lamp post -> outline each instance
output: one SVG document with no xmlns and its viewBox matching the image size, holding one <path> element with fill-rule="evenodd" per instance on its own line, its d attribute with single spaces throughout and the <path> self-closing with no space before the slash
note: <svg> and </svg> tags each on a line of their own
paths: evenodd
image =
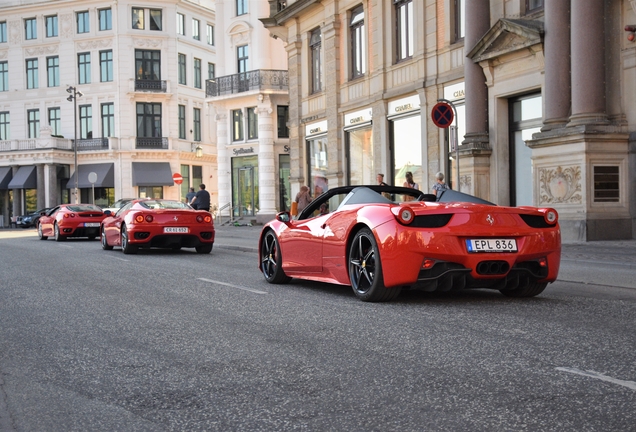
<svg viewBox="0 0 636 432">
<path fill-rule="evenodd" d="M 78 152 L 77 143 L 78 139 L 77 128 L 77 98 L 83 96 L 83 93 L 73 86 L 70 86 L 65 90 L 70 94 L 67 98 L 67 100 L 74 103 L 74 154 L 75 176 L 75 204 L 79 203 L 79 194 L 78 181 L 79 177 L 78 160 Z"/>
</svg>

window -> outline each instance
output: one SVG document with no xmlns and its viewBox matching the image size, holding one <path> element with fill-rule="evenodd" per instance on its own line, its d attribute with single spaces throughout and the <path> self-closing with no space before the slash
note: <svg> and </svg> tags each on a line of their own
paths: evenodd
<svg viewBox="0 0 636 432">
<path fill-rule="evenodd" d="M 186 139 L 186 107 L 183 105 L 178 105 L 178 119 L 179 139 Z"/>
<path fill-rule="evenodd" d="M 201 110 L 198 108 L 194 108 L 193 111 L 193 135 L 194 133 L 193 140 L 196 141 L 201 141 Z"/>
<path fill-rule="evenodd" d="M 161 80 L 161 75 L 160 70 L 161 62 L 160 51 L 156 50 L 135 50 L 135 62 L 136 80 Z"/>
<path fill-rule="evenodd" d="M 289 138 L 289 129 L 287 125 L 289 118 L 289 106 L 278 105 L 277 108 L 277 122 L 278 138 Z"/>
<path fill-rule="evenodd" d="M 366 45 L 364 18 L 364 11 L 362 6 L 360 6 L 352 10 L 349 28 L 350 32 L 351 60 L 351 78 L 354 79 L 363 76 L 366 71 L 366 54 L 365 43 Z"/>
<path fill-rule="evenodd" d="M 162 137 L 162 108 L 161 103 L 137 103 L 136 107 L 137 115 L 137 137 Z"/>
<path fill-rule="evenodd" d="M 81 12 L 77 12 L 76 14 L 77 26 L 77 33 L 79 34 L 84 33 L 88 33 L 90 30 L 89 16 L 89 12 L 87 11 L 83 11 Z"/>
<path fill-rule="evenodd" d="M 110 137 L 115 136 L 115 124 L 114 107 L 114 103 L 101 103 L 101 108 L 102 137 Z"/>
<path fill-rule="evenodd" d="M 61 136 L 61 111 L 59 107 L 48 108 L 48 123 L 51 128 L 51 134 L 54 136 Z"/>
<path fill-rule="evenodd" d="M 0 92 L 7 91 L 8 91 L 9 88 L 8 83 L 8 61 L 4 61 L 0 62 Z"/>
<path fill-rule="evenodd" d="M 10 113 L 8 112 L 0 112 L 0 141 L 7 140 L 11 139 L 10 138 Z"/>
<path fill-rule="evenodd" d="M 193 39 L 198 40 L 200 40 L 200 21 L 196 19 L 192 19 L 192 35 Z"/>
<path fill-rule="evenodd" d="M 150 9 L 149 14 L 150 12 L 150 30 L 159 31 L 163 30 L 162 29 L 162 11 L 160 10 L 154 9 Z"/>
<path fill-rule="evenodd" d="M 243 73 L 249 71 L 249 64 L 248 45 L 237 46 L 237 73 Z"/>
<path fill-rule="evenodd" d="M 27 89 L 34 89 L 38 88 L 38 83 L 39 79 L 38 72 L 38 59 L 27 59 L 26 62 L 27 85 Z"/>
<path fill-rule="evenodd" d="M 213 46 L 214 44 L 214 26 L 213 26 L 209 24 L 207 26 L 207 44 Z"/>
<path fill-rule="evenodd" d="M 254 139 L 258 139 L 258 113 L 256 107 L 247 108 L 248 124 L 248 140 Z"/>
<path fill-rule="evenodd" d="M 139 197 L 144 198 L 163 199 L 163 186 L 139 186 Z"/>
<path fill-rule="evenodd" d="M 112 30 L 112 13 L 111 8 L 107 8 L 105 9 L 101 9 L 98 11 L 99 15 L 99 30 L 102 31 L 108 30 Z"/>
<path fill-rule="evenodd" d="M 181 35 L 185 35 L 185 17 L 182 13 L 177 13 L 177 34 Z"/>
<path fill-rule="evenodd" d="M 132 28 L 135 29 L 143 29 L 145 28 L 144 21 L 144 9 L 140 8 L 132 8 Z"/>
<path fill-rule="evenodd" d="M 79 115 L 80 139 L 93 139 L 92 126 L 92 105 L 80 105 L 79 108 Z"/>
<path fill-rule="evenodd" d="M 247 11 L 248 4 L 247 0 L 236 0 L 236 4 L 237 16 L 247 14 L 248 10 Z"/>
<path fill-rule="evenodd" d="M 454 42 L 462 40 L 465 36 L 465 4 L 466 0 L 454 0 Z"/>
<path fill-rule="evenodd" d="M 202 79 L 201 60 L 195 58 L 194 61 L 194 87 L 200 89 L 202 88 Z"/>
<path fill-rule="evenodd" d="M 239 110 L 232 110 L 232 120 L 233 124 L 232 139 L 234 141 L 239 141 L 243 140 L 244 135 L 243 134 L 243 114 L 242 110 L 238 109 Z"/>
<path fill-rule="evenodd" d="M 24 20 L 25 24 L 25 38 L 26 40 L 30 40 L 37 39 L 37 23 L 36 18 L 30 18 Z"/>
<path fill-rule="evenodd" d="M 4 22 L 0 22 L 0 43 L 6 43 L 7 41 L 7 26 L 6 21 Z"/>
<path fill-rule="evenodd" d="M 594 184 L 594 202 L 620 202 L 620 186 L 619 166 L 593 166 Z"/>
<path fill-rule="evenodd" d="M 525 7 L 526 13 L 530 13 L 543 9 L 544 5 L 544 0 L 525 0 Z"/>
<path fill-rule="evenodd" d="M 208 79 L 214 79 L 215 77 L 215 64 L 213 63 L 208 63 Z"/>
<path fill-rule="evenodd" d="M 59 70 L 59 56 L 54 56 L 52 57 L 47 57 L 47 87 L 57 87 L 60 85 Z"/>
<path fill-rule="evenodd" d="M 55 16 L 49 16 L 45 17 L 46 33 L 46 37 L 54 37 L 58 36 L 58 19 L 57 15 L 53 15 Z"/>
<path fill-rule="evenodd" d="M 312 83 L 311 81 L 312 89 L 311 87 L 312 93 L 316 93 L 322 91 L 323 84 L 322 83 L 322 78 L 323 74 L 322 67 L 323 62 L 322 58 L 321 37 L 321 29 L 316 29 L 311 32 L 310 41 L 311 71 Z"/>
<path fill-rule="evenodd" d="M 40 121 L 39 116 L 39 109 L 34 109 L 32 110 L 27 110 L 28 128 L 28 138 L 38 138 L 39 136 L 40 125 L 39 122 Z"/>
<path fill-rule="evenodd" d="M 86 84 L 91 83 L 90 70 L 90 66 L 91 58 L 90 53 L 78 53 L 78 84 Z"/>
<path fill-rule="evenodd" d="M 397 56 L 396 59 L 397 62 L 407 59 L 412 58 L 414 46 L 413 9 L 413 0 L 394 0 L 396 12 L 396 40 L 397 44 L 396 51 Z"/>
<path fill-rule="evenodd" d="M 112 50 L 108 50 L 104 51 L 100 51 L 100 82 L 112 82 L 114 78 L 113 75 L 113 54 Z"/>
<path fill-rule="evenodd" d="M 181 84 L 185 85 L 187 83 L 186 78 L 186 55 L 184 54 L 178 54 L 178 83 Z"/>
</svg>

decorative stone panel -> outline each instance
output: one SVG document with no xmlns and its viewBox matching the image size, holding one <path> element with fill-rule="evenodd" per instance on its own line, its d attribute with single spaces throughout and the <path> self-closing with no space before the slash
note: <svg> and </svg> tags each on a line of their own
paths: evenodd
<svg viewBox="0 0 636 432">
<path fill-rule="evenodd" d="M 556 204 L 582 204 L 581 166 L 575 165 L 572 166 L 558 166 L 555 168 L 539 168 L 539 195 L 540 205 L 547 204 L 553 205 Z"/>
</svg>

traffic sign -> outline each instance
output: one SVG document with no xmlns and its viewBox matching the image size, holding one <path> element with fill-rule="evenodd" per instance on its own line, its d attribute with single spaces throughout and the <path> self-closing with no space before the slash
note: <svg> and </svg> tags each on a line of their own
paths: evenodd
<svg viewBox="0 0 636 432">
<path fill-rule="evenodd" d="M 174 173 L 172 177 L 175 184 L 179 185 L 182 184 L 183 180 L 183 179 L 182 175 L 178 173 Z"/>
<path fill-rule="evenodd" d="M 432 119 L 435 125 L 441 128 L 448 128 L 452 123 L 454 119 L 454 112 L 450 104 L 443 102 L 438 102 L 433 108 L 431 114 Z"/>
</svg>

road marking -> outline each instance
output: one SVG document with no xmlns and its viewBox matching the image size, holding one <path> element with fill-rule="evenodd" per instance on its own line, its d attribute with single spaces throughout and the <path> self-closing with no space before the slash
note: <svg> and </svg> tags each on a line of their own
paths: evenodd
<svg viewBox="0 0 636 432">
<path fill-rule="evenodd" d="M 597 379 L 629 388 L 636 391 L 636 382 L 632 381 L 622 380 L 610 377 L 607 376 L 594 371 L 584 371 L 574 368 L 561 367 L 557 367 L 556 369 L 562 371 L 580 375 L 588 377 Z"/>
<path fill-rule="evenodd" d="M 120 258 L 115 256 L 103 255 L 109 258 L 110 258 L 118 260 L 127 262 L 131 260 Z"/>
<path fill-rule="evenodd" d="M 242 290 L 248 291 L 257 294 L 267 294 L 267 292 L 265 292 L 236 285 L 223 282 L 219 281 L 212 280 L 204 278 L 197 278 L 200 280 L 220 285 L 222 285 L 235 288 Z"/>
</svg>

